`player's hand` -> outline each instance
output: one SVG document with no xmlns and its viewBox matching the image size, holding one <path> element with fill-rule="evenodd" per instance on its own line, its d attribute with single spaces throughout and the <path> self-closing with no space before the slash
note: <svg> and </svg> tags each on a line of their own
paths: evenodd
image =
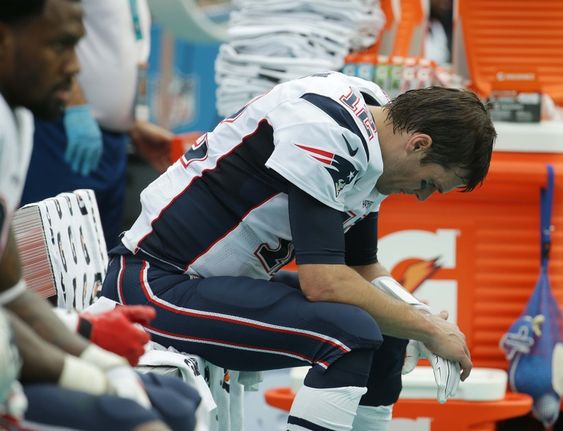
<svg viewBox="0 0 563 431">
<path fill-rule="evenodd" d="M 432 366 L 435 380 L 437 387 L 437 398 L 438 402 L 442 403 L 446 402 L 449 398 L 455 396 L 460 382 L 460 368 L 459 363 L 447 360 L 429 351 L 421 341 L 411 340 L 407 346 L 405 361 L 401 374 L 406 374 L 412 371 L 420 358 L 427 358 Z"/>
<path fill-rule="evenodd" d="M 418 342 L 415 340 L 410 340 L 406 348 L 404 363 L 402 369 L 401 373 L 404 375 L 410 373 L 416 366 L 421 358 L 425 358 L 427 357 L 421 349 Z M 431 309 L 426 301 L 422 300 L 421 302 L 411 304 L 417 309 L 426 313 L 431 314 Z M 447 319 L 447 315 L 445 314 L 441 316 Z"/>
<path fill-rule="evenodd" d="M 94 344 L 90 344 L 81 354 L 78 362 L 83 361 L 93 365 L 101 371 L 105 377 L 107 385 L 106 393 L 114 394 L 121 397 L 131 399 L 136 401 L 144 407 L 150 407 L 151 404 L 139 375 L 128 365 L 124 358 L 108 351 L 102 349 Z"/>
<path fill-rule="evenodd" d="M 78 326 L 80 334 L 91 340 L 94 343 L 106 350 L 110 351 L 126 358 L 132 366 L 137 365 L 140 357 L 144 354 L 144 346 L 150 339 L 150 335 L 134 324 L 138 323 L 144 325 L 148 324 L 156 315 L 154 308 L 146 306 L 118 306 L 112 310 L 98 315 L 94 315 L 86 313 L 81 314 Z"/>
<path fill-rule="evenodd" d="M 142 381 L 139 376 L 131 367 L 125 366 L 117 366 L 109 369 L 105 372 L 111 387 L 111 392 L 118 396 L 131 399 L 136 401 L 144 407 L 147 408 L 151 408 L 151 403 L 145 390 Z"/>
<path fill-rule="evenodd" d="M 67 146 L 64 158 L 74 172 L 78 172 L 84 176 L 88 175 L 97 168 L 101 158 L 103 146 L 101 131 L 88 104 L 67 107 L 64 114 L 63 121 L 67 137 Z"/>
<path fill-rule="evenodd" d="M 420 359 L 424 357 L 422 352 L 419 346 L 419 341 L 415 340 L 410 340 L 406 348 L 405 357 L 403 365 L 401 372 L 404 375 L 410 373 L 417 365 Z"/>
<path fill-rule="evenodd" d="M 147 161 L 157 172 L 162 173 L 170 166 L 170 151 L 173 134 L 167 130 L 149 122 L 138 121 L 130 131 L 131 141 L 138 153 L 142 155 Z"/>
<path fill-rule="evenodd" d="M 433 326 L 433 334 L 426 340 L 424 340 L 424 344 L 429 351 L 443 358 L 459 364 L 462 371 L 460 380 L 464 381 L 469 375 L 473 366 L 471 360 L 470 353 L 464 335 L 459 329 L 457 325 L 447 321 L 448 313 L 443 311 L 437 315 L 426 314 L 426 316 L 431 322 Z"/>
</svg>

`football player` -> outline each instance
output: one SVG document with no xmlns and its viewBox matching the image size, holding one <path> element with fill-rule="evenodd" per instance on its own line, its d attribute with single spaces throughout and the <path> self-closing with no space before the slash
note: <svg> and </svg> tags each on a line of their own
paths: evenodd
<svg viewBox="0 0 563 431">
<path fill-rule="evenodd" d="M 476 95 L 468 91 L 435 87 L 407 92 L 390 101 L 376 84 L 338 73 L 322 73 L 278 85 L 250 103 L 206 134 L 170 168 L 141 193 L 142 213 L 114 251 L 101 294 L 124 304 L 152 304 L 158 311 L 156 319 L 145 327 L 157 342 L 199 355 L 222 367 L 238 370 L 261 370 L 312 365 L 294 400 L 288 420 L 288 430 L 384 430 L 401 389 L 401 373 L 408 339 L 415 340 L 413 357 L 423 351 L 432 356 L 441 402 L 454 393 L 458 382 L 469 375 L 472 365 L 464 334 L 442 314 L 434 315 L 423 305 L 412 299 L 377 261 L 377 221 L 381 202 L 392 193 L 412 194 L 423 201 L 435 192 L 475 189 L 486 177 L 496 134 L 488 112 Z M 278 271 L 295 257 L 298 268 L 298 280 L 280 279 Z"/>
<path fill-rule="evenodd" d="M 74 48 L 84 33 L 81 4 L 78 0 L 4 0 L 0 8 L 0 304 L 11 325 L 1 325 L 1 339 L 8 344 L 12 367 L 2 367 L 1 404 L 10 396 L 10 388 L 21 357 L 21 380 L 30 405 L 24 419 L 54 426 L 96 430 L 102 429 L 141 430 L 193 429 L 193 412 L 200 398 L 181 382 L 150 375 L 141 379 L 127 363 L 127 359 L 103 349 L 68 329 L 56 316 L 47 302 L 27 289 L 21 271 L 17 248 L 9 225 L 20 198 L 32 146 L 32 113 L 42 118 L 50 118 L 60 113 L 68 100 L 72 81 L 79 68 Z M 13 331 L 17 352 L 13 347 L 10 331 Z M 178 406 L 180 413 L 170 410 L 171 406 Z M 0 409 L 5 413 L 12 413 L 12 409 Z M 95 319 L 90 318 L 90 323 L 95 326 Z"/>
</svg>

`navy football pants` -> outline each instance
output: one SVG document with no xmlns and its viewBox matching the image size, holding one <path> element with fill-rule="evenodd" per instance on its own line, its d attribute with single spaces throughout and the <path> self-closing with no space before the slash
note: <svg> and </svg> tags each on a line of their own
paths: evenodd
<svg viewBox="0 0 563 431">
<path fill-rule="evenodd" d="M 253 371 L 286 368 L 295 366 L 314 365 L 315 372 L 323 372 L 332 364 L 351 351 L 372 350 L 365 364 L 355 364 L 358 368 L 367 367 L 366 372 L 369 376 L 368 391 L 360 403 L 367 405 L 387 405 L 396 401 L 401 388 L 400 372 L 403 361 L 406 341 L 387 337 L 383 343 L 378 325 L 368 313 L 358 307 L 346 304 L 308 301 L 299 290 L 284 283 L 240 277 L 221 276 L 204 279 L 192 279 L 187 275 L 168 272 L 134 256 L 115 256 L 110 263 L 101 294 L 120 303 L 150 305 L 156 308 L 157 316 L 146 328 L 156 342 L 166 346 L 172 346 L 180 351 L 198 355 L 221 367 L 244 371 Z M 357 386 L 353 380 L 346 386 Z"/>
</svg>

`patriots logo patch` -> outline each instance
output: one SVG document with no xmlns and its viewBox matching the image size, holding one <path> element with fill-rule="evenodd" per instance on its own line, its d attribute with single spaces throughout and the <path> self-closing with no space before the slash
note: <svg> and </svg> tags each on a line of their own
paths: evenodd
<svg viewBox="0 0 563 431">
<path fill-rule="evenodd" d="M 312 157 L 325 165 L 325 168 L 331 176 L 334 183 L 335 196 L 338 197 L 341 192 L 345 187 L 353 182 L 357 175 L 358 171 L 351 162 L 350 162 L 343 157 L 331 152 L 312 147 L 296 144 L 297 147 L 307 152 Z"/>
<path fill-rule="evenodd" d="M 197 161 L 202 161 L 207 159 L 208 153 L 208 149 L 207 134 L 204 134 L 198 139 L 184 155 L 180 160 L 184 168 L 187 168 L 192 162 Z"/>
</svg>

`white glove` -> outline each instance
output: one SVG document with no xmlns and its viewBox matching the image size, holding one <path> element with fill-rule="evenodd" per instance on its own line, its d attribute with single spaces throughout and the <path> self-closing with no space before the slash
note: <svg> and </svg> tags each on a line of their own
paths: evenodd
<svg viewBox="0 0 563 431">
<path fill-rule="evenodd" d="M 402 370 L 402 374 L 406 374 L 412 371 L 416 366 L 420 358 L 427 358 L 431 364 L 433 369 L 435 381 L 437 385 L 437 398 L 438 402 L 443 403 L 449 398 L 455 395 L 460 381 L 460 364 L 447 360 L 429 351 L 423 343 L 412 339 L 407 346 L 406 350 L 405 361 Z M 387 294 L 396 298 L 422 311 L 430 313 L 431 311 L 427 305 L 421 302 L 390 276 L 380 276 L 373 280 L 372 284 Z"/>
<path fill-rule="evenodd" d="M 423 343 L 412 339 L 407 346 L 405 360 L 402 370 L 402 374 L 406 374 L 412 371 L 416 366 L 420 358 L 427 358 L 432 366 L 434 377 L 437 387 L 437 399 L 439 403 L 444 403 L 456 394 L 460 381 L 460 367 L 459 363 L 447 360 L 429 351 Z"/>
<path fill-rule="evenodd" d="M 106 375 L 109 381 L 110 385 L 113 389 L 113 393 L 118 396 L 124 398 L 128 398 L 136 401 L 144 407 L 149 408 L 151 407 L 151 403 L 145 390 L 142 381 L 133 368 L 127 365 L 127 366 L 114 367 L 106 371 Z"/>
<path fill-rule="evenodd" d="M 151 404 L 142 382 L 137 373 L 129 365 L 125 359 L 117 355 L 102 349 L 94 344 L 90 344 L 81 355 L 80 359 L 95 365 L 104 372 L 110 386 L 109 392 L 124 398 L 128 398 L 136 401 L 146 408 L 150 408 Z"/>
</svg>

